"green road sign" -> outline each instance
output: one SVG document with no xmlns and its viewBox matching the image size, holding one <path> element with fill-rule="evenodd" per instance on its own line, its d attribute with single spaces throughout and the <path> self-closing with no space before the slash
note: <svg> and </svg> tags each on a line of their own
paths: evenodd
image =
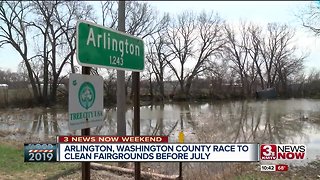
<svg viewBox="0 0 320 180">
<path fill-rule="evenodd" d="M 125 33 L 108 28 L 86 21 L 78 21 L 77 24 L 76 49 L 77 47 L 77 59 L 80 65 L 84 66 L 93 67 L 105 67 L 115 69 L 127 70 L 132 71 L 143 71 L 144 67 L 144 43 L 142 39 Z"/>
</svg>

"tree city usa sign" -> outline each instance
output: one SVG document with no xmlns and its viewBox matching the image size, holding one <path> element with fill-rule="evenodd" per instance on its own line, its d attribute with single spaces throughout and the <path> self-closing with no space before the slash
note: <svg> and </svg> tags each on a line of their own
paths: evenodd
<svg viewBox="0 0 320 180">
<path fill-rule="evenodd" d="M 84 66 L 105 67 L 115 69 L 135 71 L 143 71 L 144 67 L 144 44 L 142 39 L 137 37 L 132 36 L 127 34 L 86 21 L 77 21 L 77 38 L 76 43 L 77 51 L 77 58 L 80 65 Z"/>
<path fill-rule="evenodd" d="M 71 130 L 83 129 L 103 125 L 104 121 L 103 116 L 103 78 L 100 76 L 94 76 L 78 74 L 70 74 L 69 81 L 69 126 Z"/>
</svg>

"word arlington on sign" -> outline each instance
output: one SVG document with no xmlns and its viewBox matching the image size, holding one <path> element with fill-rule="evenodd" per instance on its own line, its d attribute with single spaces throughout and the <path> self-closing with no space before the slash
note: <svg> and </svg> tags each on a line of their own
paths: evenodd
<svg viewBox="0 0 320 180">
<path fill-rule="evenodd" d="M 77 27 L 76 43 L 77 51 L 76 56 L 79 64 L 83 66 L 94 67 L 99 67 L 115 69 L 134 71 L 140 72 L 144 70 L 144 43 L 142 39 L 122 32 L 118 31 L 93 23 L 86 21 L 77 21 Z"/>
</svg>

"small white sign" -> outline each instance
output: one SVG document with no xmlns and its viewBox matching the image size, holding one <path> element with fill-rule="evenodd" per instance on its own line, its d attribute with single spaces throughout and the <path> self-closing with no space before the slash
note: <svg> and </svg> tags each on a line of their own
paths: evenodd
<svg viewBox="0 0 320 180">
<path fill-rule="evenodd" d="M 103 111 L 103 78 L 100 76 L 87 75 L 79 74 L 70 74 L 69 79 L 69 127 L 71 130 L 75 130 L 89 128 L 98 126 L 103 125 L 104 121 L 103 116 L 104 118 Z"/>
</svg>

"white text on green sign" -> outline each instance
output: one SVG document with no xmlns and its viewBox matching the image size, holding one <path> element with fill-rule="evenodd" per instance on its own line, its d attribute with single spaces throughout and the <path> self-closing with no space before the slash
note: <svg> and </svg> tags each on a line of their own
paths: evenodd
<svg viewBox="0 0 320 180">
<path fill-rule="evenodd" d="M 77 26 L 77 58 L 80 65 L 86 66 L 105 67 L 109 68 L 126 70 L 137 71 L 143 71 L 144 67 L 144 44 L 142 39 L 118 31 L 85 21 L 78 21 Z"/>
</svg>

